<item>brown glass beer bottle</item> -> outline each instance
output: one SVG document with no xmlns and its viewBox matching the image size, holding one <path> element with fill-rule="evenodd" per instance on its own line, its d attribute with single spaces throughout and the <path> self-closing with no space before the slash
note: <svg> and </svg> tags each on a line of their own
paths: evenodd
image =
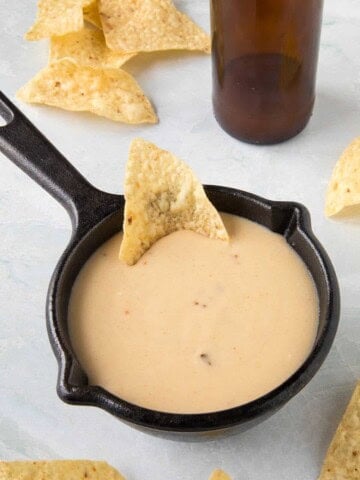
<svg viewBox="0 0 360 480">
<path fill-rule="evenodd" d="M 259 144 L 269 144 L 283 141 L 299 133 L 306 125 L 311 115 L 315 97 L 315 84 L 321 24 L 323 0 L 211 0 L 213 83 L 213 102 L 215 117 L 224 130 L 236 138 L 247 142 Z"/>
</svg>

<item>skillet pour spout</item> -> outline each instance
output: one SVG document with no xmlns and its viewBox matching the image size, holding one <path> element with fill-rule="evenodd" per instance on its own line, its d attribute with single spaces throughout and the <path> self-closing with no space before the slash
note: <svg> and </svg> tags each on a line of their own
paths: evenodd
<svg viewBox="0 0 360 480">
<path fill-rule="evenodd" d="M 292 202 L 276 202 L 264 199 L 247 192 L 226 187 L 214 186 L 204 186 L 210 200 L 218 210 L 244 217 L 284 236 L 289 245 L 300 255 L 313 277 L 319 298 L 319 326 L 314 346 L 306 361 L 287 381 L 264 396 L 248 403 L 231 409 L 201 414 L 176 414 L 151 410 L 129 403 L 98 386 L 90 385 L 86 373 L 78 361 L 70 341 L 67 322 L 67 314 L 72 287 L 79 272 L 86 261 L 98 247 L 120 230 L 123 222 L 124 196 L 102 192 L 91 185 L 4 95 L 0 92 L 0 114 L 7 124 L 0 128 L 0 150 L 56 199 L 69 213 L 72 223 L 72 236 L 69 244 L 58 262 L 49 286 L 46 311 L 49 338 L 59 366 L 57 390 L 61 399 L 71 404 L 97 406 L 133 426 L 152 433 L 186 434 L 186 438 L 204 438 L 197 434 L 244 430 L 268 417 L 284 405 L 308 383 L 318 370 L 325 359 L 333 342 L 339 321 L 340 299 L 337 279 L 331 262 L 325 251 L 312 232 L 309 213 L 303 205 Z"/>
</svg>

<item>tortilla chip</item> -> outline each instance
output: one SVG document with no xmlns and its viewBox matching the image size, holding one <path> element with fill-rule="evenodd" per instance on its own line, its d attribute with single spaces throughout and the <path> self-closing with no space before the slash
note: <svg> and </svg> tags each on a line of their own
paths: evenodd
<svg viewBox="0 0 360 480">
<path fill-rule="evenodd" d="M 98 9 L 97 0 L 90 0 L 89 5 L 84 7 L 83 10 L 84 20 L 97 27 L 97 28 L 102 29 L 102 26 L 100 17 Z"/>
<path fill-rule="evenodd" d="M 327 452 L 320 476 L 319 480 L 360 480 L 360 382 L 358 382 L 349 404 L 339 425 Z"/>
<path fill-rule="evenodd" d="M 219 214 L 207 198 L 203 188 L 188 166 L 169 152 L 161 149 L 155 145 L 140 138 L 136 138 L 131 144 L 125 179 L 125 207 L 123 228 L 124 233 L 120 251 L 120 259 L 130 265 L 135 264 L 142 255 L 160 238 L 180 229 L 191 230 L 214 239 L 228 240 L 228 235 Z"/>
<path fill-rule="evenodd" d="M 39 0 L 36 20 L 34 24 L 25 35 L 25 38 L 32 41 L 50 37 L 56 35 L 64 35 L 68 33 L 80 30 L 83 26 L 83 6 L 87 6 L 90 0 Z"/>
<path fill-rule="evenodd" d="M 31 80 L 18 91 L 17 97 L 21 100 L 31 103 L 38 103 L 53 106 L 72 111 L 87 111 L 113 120 L 131 124 L 146 123 L 155 123 L 157 119 L 150 103 L 133 77 L 125 71 L 118 69 L 102 69 L 83 66 L 79 66 L 66 58 L 57 62 L 52 63 L 42 70 Z"/>
<path fill-rule="evenodd" d="M 107 44 L 110 49 L 118 51 L 131 52 L 145 52 L 165 50 L 198 50 L 210 53 L 210 38 L 203 30 L 191 21 L 189 17 L 177 10 L 171 0 L 99 0 L 99 12 Z"/>
<path fill-rule="evenodd" d="M 360 212 L 360 137 L 357 137 L 345 150 L 338 161 L 334 169 L 330 183 L 327 191 L 325 213 L 327 216 L 340 215 L 350 216 Z"/>
<path fill-rule="evenodd" d="M 209 479 L 210 480 L 231 480 L 231 478 L 228 474 L 223 471 L 219 469 L 216 469 L 218 470 L 213 471 Z"/>
<path fill-rule="evenodd" d="M 0 462 L 0 480 L 33 480 L 37 479 L 46 480 L 84 480 L 85 478 L 88 480 L 124 480 L 124 477 L 113 468 L 105 462 L 72 460 L 73 461 L 28 461 Z"/>
<path fill-rule="evenodd" d="M 89 28 L 84 28 L 78 32 L 74 32 L 60 37 L 52 37 L 50 45 L 50 62 L 56 61 L 65 58 L 71 59 L 75 63 L 79 65 L 89 66 L 103 68 L 120 68 L 126 62 L 136 54 L 125 54 L 114 52 L 107 48 L 102 31 Z"/>
</svg>

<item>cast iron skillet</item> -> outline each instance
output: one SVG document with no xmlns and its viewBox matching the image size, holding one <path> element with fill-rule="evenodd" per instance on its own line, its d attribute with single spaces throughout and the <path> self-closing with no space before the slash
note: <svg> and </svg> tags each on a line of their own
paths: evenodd
<svg viewBox="0 0 360 480">
<path fill-rule="evenodd" d="M 122 228 L 124 200 L 122 195 L 114 195 L 100 191 L 89 184 L 80 174 L 5 96 L 0 92 L 0 115 L 8 124 L 0 128 L 0 150 L 46 190 L 65 207 L 72 221 L 73 233 L 69 244 L 59 261 L 50 283 L 46 306 L 48 335 L 59 365 L 57 390 L 61 399 L 71 404 L 97 406 L 134 426 L 154 432 L 164 431 L 173 432 L 214 432 L 238 426 L 241 430 L 268 417 L 286 403 L 307 384 L 322 364 L 332 344 L 338 324 L 340 303 L 337 279 L 331 263 L 326 253 L 311 231 L 309 214 L 303 205 L 291 202 L 272 202 L 242 191 L 218 186 L 205 186 L 207 195 L 218 210 L 242 216 L 259 223 L 270 229 L 283 235 L 291 246 L 303 259 L 313 276 L 320 299 L 320 324 L 314 348 L 304 364 L 283 384 L 263 397 L 239 407 L 206 414 L 174 414 L 154 411 L 131 404 L 111 394 L 101 387 L 89 385 L 86 374 L 77 360 L 69 339 L 67 324 L 67 309 L 72 286 L 76 277 L 84 263 L 97 247 Z"/>
</svg>

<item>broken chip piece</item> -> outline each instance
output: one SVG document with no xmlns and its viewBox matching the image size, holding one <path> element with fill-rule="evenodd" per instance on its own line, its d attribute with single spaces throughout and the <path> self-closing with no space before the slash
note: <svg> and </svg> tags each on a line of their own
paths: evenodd
<svg viewBox="0 0 360 480">
<path fill-rule="evenodd" d="M 87 7 L 91 0 L 39 0 L 38 4 L 36 20 L 24 37 L 28 40 L 38 40 L 56 35 L 64 35 L 70 32 L 78 31 L 82 28 L 84 23 L 83 18 L 83 7 Z"/>
<path fill-rule="evenodd" d="M 327 191 L 325 212 L 327 216 L 341 215 L 346 216 L 350 216 L 360 214 L 360 137 L 357 137 L 345 150 L 338 161 L 334 169 L 330 183 Z"/>
<path fill-rule="evenodd" d="M 107 44 L 109 48 L 116 51 L 133 52 L 147 52 L 165 50 L 196 50 L 210 52 L 210 37 L 186 15 L 178 11 L 171 0 L 114 0 L 99 0 L 99 12 Z"/>
<path fill-rule="evenodd" d="M 73 32 L 63 36 L 52 37 L 50 44 L 50 63 L 64 58 L 68 58 L 78 65 L 89 66 L 103 68 L 119 68 L 125 63 L 132 58 L 135 54 L 124 54 L 112 51 L 106 45 L 102 31 L 85 27 L 77 32 Z"/>
<path fill-rule="evenodd" d="M 68 59 L 64 59 L 53 63 L 42 70 L 16 93 L 19 99 L 31 103 L 44 104 L 74 111 L 87 111 L 117 121 L 131 124 L 148 123 L 156 123 L 157 118 L 149 101 L 133 77 L 122 69 L 103 69 L 77 65 Z"/>
<path fill-rule="evenodd" d="M 225 472 L 222 470 L 218 469 L 214 471 L 213 471 L 209 479 L 210 480 L 231 480 L 231 477 Z"/>
<path fill-rule="evenodd" d="M 327 452 L 320 476 L 318 480 L 360 480 L 360 381 L 357 386 L 348 405 Z"/>
<path fill-rule="evenodd" d="M 177 230 L 190 230 L 215 239 L 228 240 L 228 235 L 219 214 L 208 199 L 202 186 L 188 166 L 168 151 L 162 150 L 155 145 L 140 138 L 136 138 L 131 144 L 125 179 L 125 191 L 124 234 L 120 250 L 120 259 L 131 265 L 135 264 L 140 257 L 159 239 Z"/>
<path fill-rule="evenodd" d="M 6 462 L 0 461 L 0 480 L 33 480 L 37 479 L 46 480 L 105 480 L 125 480 L 123 476 L 112 467 L 105 462 L 82 460 L 71 460 L 57 461 L 20 461 Z"/>
</svg>

